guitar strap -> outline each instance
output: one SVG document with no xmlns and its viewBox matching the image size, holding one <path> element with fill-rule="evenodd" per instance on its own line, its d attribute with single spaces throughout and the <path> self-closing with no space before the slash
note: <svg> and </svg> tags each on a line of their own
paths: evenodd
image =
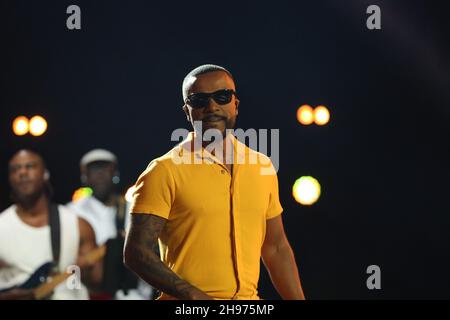
<svg viewBox="0 0 450 320">
<path fill-rule="evenodd" d="M 57 204 L 51 203 L 49 205 L 49 222 L 51 237 L 51 245 L 53 257 L 54 269 L 57 272 L 59 267 L 60 251 L 61 238 L 60 217 L 59 212 Z"/>
<path fill-rule="evenodd" d="M 122 197 L 118 199 L 116 210 L 117 208 L 116 222 L 117 234 L 116 238 L 109 239 L 106 243 L 107 248 L 104 260 L 103 280 L 102 289 L 107 293 L 114 296 L 117 290 L 123 290 L 127 295 L 129 289 L 137 288 L 138 280 L 137 276 L 127 268 L 126 268 L 123 262 L 124 235 L 126 211 L 126 200 Z"/>
<path fill-rule="evenodd" d="M 119 197 L 118 200 L 116 207 L 116 222 L 115 220 L 116 228 L 118 233 L 118 237 L 124 231 L 125 227 L 126 204 L 125 198 Z"/>
</svg>

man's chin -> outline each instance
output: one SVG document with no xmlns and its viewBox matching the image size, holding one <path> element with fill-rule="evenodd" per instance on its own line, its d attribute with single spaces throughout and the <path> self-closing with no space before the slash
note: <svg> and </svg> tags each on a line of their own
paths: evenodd
<svg viewBox="0 0 450 320">
<path fill-rule="evenodd" d="M 38 190 L 33 190 L 35 189 L 31 190 L 19 190 L 13 191 L 13 194 L 14 200 L 20 203 L 25 203 L 32 202 L 40 197 L 43 192 L 44 191 Z"/>
<path fill-rule="evenodd" d="M 94 189 L 93 196 L 99 200 L 103 202 L 106 202 L 109 198 L 113 192 L 113 188 L 112 187 L 110 188 Z"/>
<path fill-rule="evenodd" d="M 218 135 L 224 137 L 228 134 L 227 130 L 233 130 L 234 128 L 234 122 L 220 121 L 216 121 L 218 122 L 210 122 L 202 123 L 202 135 L 203 139 L 205 137 L 205 133 L 207 132 L 206 137 L 214 137 Z M 194 128 L 196 130 L 200 128 Z"/>
<path fill-rule="evenodd" d="M 207 136 L 214 136 L 218 135 L 218 134 L 223 136 L 225 133 L 226 127 L 222 124 L 213 125 L 216 124 L 214 123 L 211 125 L 207 125 L 203 126 L 203 136 L 205 136 L 205 132 Z"/>
</svg>

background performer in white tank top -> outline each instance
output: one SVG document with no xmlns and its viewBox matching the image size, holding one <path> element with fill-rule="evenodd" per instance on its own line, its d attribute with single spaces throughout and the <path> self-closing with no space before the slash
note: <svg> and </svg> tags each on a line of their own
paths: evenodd
<svg viewBox="0 0 450 320">
<path fill-rule="evenodd" d="M 12 157 L 9 163 L 9 179 L 14 204 L 0 214 L 0 290 L 20 285 L 28 279 L 36 269 L 45 263 L 53 261 L 53 257 L 49 221 L 49 209 L 50 193 L 49 174 L 42 157 L 33 151 L 21 150 Z M 101 278 L 101 263 L 87 263 L 83 256 L 96 248 L 94 232 L 88 223 L 60 204 L 58 208 L 60 219 L 60 254 L 57 268 L 59 272 L 65 272 L 68 266 L 77 265 L 81 267 L 81 276 L 84 283 L 91 287 L 95 288 Z M 83 286 L 79 289 L 70 289 L 64 282 L 55 288 L 51 299 L 88 299 L 87 289 Z M 29 289 L 15 289 L 0 293 L 0 299 L 33 299 L 33 292 Z"/>
</svg>

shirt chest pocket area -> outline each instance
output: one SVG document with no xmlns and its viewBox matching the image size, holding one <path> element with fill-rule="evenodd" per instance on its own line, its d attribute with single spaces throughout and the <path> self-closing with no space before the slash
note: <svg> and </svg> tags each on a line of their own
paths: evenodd
<svg viewBox="0 0 450 320">
<path fill-rule="evenodd" d="M 194 214 L 197 216 L 212 217 L 220 214 L 224 212 L 229 212 L 230 208 L 230 192 L 231 176 L 226 170 L 220 166 L 212 164 L 207 166 L 200 172 L 193 168 L 190 173 L 183 179 L 181 187 L 175 200 L 174 207 L 175 211 L 180 212 L 184 212 L 188 214 Z"/>
<path fill-rule="evenodd" d="M 254 175 L 253 179 L 243 176 L 241 176 L 235 185 L 235 200 L 238 204 L 236 209 L 240 211 L 242 215 L 250 218 L 254 221 L 258 221 L 260 219 L 264 219 L 269 205 L 270 197 L 270 189 L 267 183 L 262 179 L 257 178 L 256 180 Z"/>
</svg>

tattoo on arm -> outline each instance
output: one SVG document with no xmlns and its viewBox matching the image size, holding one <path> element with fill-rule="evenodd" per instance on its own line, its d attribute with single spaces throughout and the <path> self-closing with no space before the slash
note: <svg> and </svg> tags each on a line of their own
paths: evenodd
<svg viewBox="0 0 450 320">
<path fill-rule="evenodd" d="M 131 225 L 126 241 L 125 250 L 125 261 L 126 265 L 147 282 L 154 287 L 170 295 L 180 299 L 189 299 L 193 291 L 199 290 L 180 278 L 162 262 L 158 254 L 158 238 L 166 223 L 166 219 L 154 215 L 142 214 L 133 214 Z"/>
</svg>

